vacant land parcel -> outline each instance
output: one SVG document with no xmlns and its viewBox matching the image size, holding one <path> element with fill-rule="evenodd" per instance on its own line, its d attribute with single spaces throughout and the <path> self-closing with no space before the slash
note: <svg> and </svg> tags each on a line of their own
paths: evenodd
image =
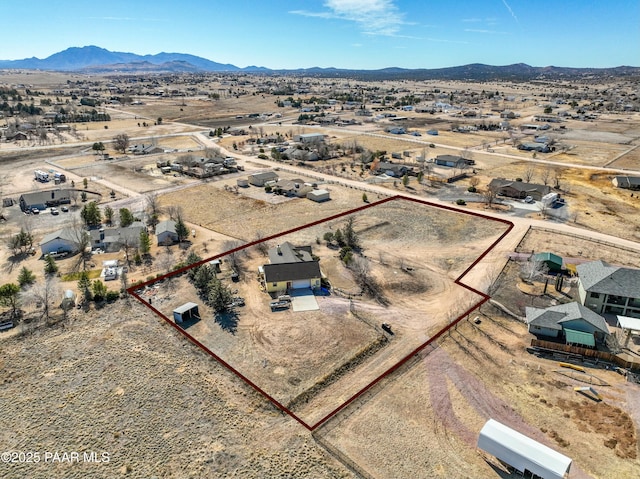
<svg viewBox="0 0 640 479">
<path fill-rule="evenodd" d="M 221 257 L 221 269 L 217 277 L 245 301 L 245 305 L 225 314 L 217 314 L 205 304 L 200 306 L 200 320 L 188 325 L 189 334 L 309 425 L 316 423 L 421 345 L 465 311 L 482 300 L 482 296 L 455 282 L 455 278 L 507 231 L 507 224 L 467 214 L 454 212 L 421 203 L 397 199 L 292 232 Z M 271 296 L 262 290 L 270 286 L 260 281 L 259 269 L 270 261 L 263 253 L 285 243 L 310 248 L 312 256 L 319 261 L 324 283 L 333 285 L 330 296 L 316 296 L 317 309 L 303 312 L 270 310 Z M 184 275 L 153 289 L 153 306 L 168 316 L 185 300 L 199 301 L 195 289 Z M 344 251 L 332 242 L 319 240 L 344 228 L 351 217 L 359 246 L 352 249 L 351 261 L 344 261 Z M 380 326 L 385 322 L 393 334 Z"/>
</svg>

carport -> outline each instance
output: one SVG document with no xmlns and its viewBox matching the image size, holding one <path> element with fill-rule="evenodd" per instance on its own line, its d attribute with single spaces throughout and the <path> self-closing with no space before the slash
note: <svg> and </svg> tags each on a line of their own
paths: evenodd
<svg viewBox="0 0 640 479">
<path fill-rule="evenodd" d="M 173 310 L 173 316 L 175 323 L 180 323 L 194 318 L 199 319 L 199 313 L 197 303 L 189 302 L 184 304 Z"/>
<path fill-rule="evenodd" d="M 624 343 L 623 347 L 627 347 L 632 335 L 640 335 L 640 319 L 625 316 L 617 315 L 617 326 L 622 332 L 625 337 Z"/>
</svg>

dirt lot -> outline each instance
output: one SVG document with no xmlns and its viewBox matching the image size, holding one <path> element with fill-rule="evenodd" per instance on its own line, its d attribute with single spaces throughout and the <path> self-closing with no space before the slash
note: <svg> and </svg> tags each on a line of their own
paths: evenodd
<svg viewBox="0 0 640 479">
<path fill-rule="evenodd" d="M 414 349 L 480 298 L 462 287 L 453 284 L 453 279 L 485 249 L 506 227 L 490 221 L 396 200 L 355 214 L 355 224 L 372 276 L 381 287 L 383 304 L 360 294 L 360 289 L 337 257 L 337 250 L 316 242 L 327 232 L 343 226 L 344 220 L 339 219 L 272 240 L 266 244 L 271 247 L 284 241 L 300 244 L 311 244 L 329 281 L 336 277 L 335 287 L 354 296 L 353 304 L 343 295 L 317 298 L 320 310 L 301 313 L 291 311 L 271 312 L 268 307 L 269 295 L 260 292 L 256 277 L 258 267 L 266 262 L 264 256 L 253 249 L 240 255 L 242 278 L 239 283 L 226 282 L 248 303 L 230 316 L 217 316 L 204 305 L 201 311 L 202 320 L 188 328 L 188 332 L 310 424 L 319 420 Z M 154 305 L 170 317 L 173 309 L 195 294 L 184 277 L 166 286 L 150 290 Z M 394 335 L 385 335 L 380 326 L 384 321 L 391 324 Z M 230 271 L 223 271 L 221 276 L 228 278 Z"/>
</svg>

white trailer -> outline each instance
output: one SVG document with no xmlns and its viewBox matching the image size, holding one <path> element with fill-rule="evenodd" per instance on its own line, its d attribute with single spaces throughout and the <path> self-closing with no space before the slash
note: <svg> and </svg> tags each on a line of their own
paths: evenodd
<svg viewBox="0 0 640 479">
<path fill-rule="evenodd" d="M 48 182 L 49 180 L 49 175 L 48 173 L 41 170 L 36 170 L 34 173 L 35 179 L 38 181 L 44 182 Z"/>
<path fill-rule="evenodd" d="M 541 200 L 542 204 L 549 207 L 553 206 L 555 202 L 559 200 L 559 194 L 557 193 L 552 192 L 545 195 L 541 198 Z"/>
</svg>

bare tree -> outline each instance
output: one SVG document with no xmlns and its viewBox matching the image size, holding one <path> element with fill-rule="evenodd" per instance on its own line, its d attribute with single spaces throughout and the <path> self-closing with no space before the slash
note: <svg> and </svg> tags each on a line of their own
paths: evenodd
<svg viewBox="0 0 640 479">
<path fill-rule="evenodd" d="M 531 165 L 526 168 L 523 174 L 524 181 L 528 183 L 530 183 L 532 179 L 535 172 L 535 167 Z"/>
<path fill-rule="evenodd" d="M 268 247 L 267 242 L 263 241 L 264 235 L 260 230 L 258 230 L 255 235 L 256 237 L 255 241 L 259 242 L 255 245 L 255 246 L 258 251 L 264 256 L 267 256 L 268 252 Z"/>
<path fill-rule="evenodd" d="M 526 281 L 534 281 L 543 277 L 548 273 L 548 268 L 546 264 L 543 260 L 537 259 L 534 255 L 527 261 L 522 263 L 521 270 L 521 278 Z"/>
<path fill-rule="evenodd" d="M 497 195 L 498 188 L 495 186 L 488 185 L 486 189 L 482 191 L 482 196 L 488 207 L 492 208 L 491 207 Z"/>
<path fill-rule="evenodd" d="M 548 185 L 551 174 L 551 168 L 548 164 L 542 171 L 540 176 L 542 181 L 545 186 Z"/>
<path fill-rule="evenodd" d="M 40 319 L 44 318 L 48 322 L 51 316 L 51 308 L 54 303 L 61 298 L 61 294 L 60 283 L 58 277 L 47 277 L 43 283 L 34 283 L 29 289 L 24 292 L 23 298 L 26 303 L 30 303 L 36 306 L 36 308 L 41 310 L 41 314 Z"/>
<path fill-rule="evenodd" d="M 553 173 L 554 184 L 554 188 L 559 190 L 561 185 L 560 183 L 562 179 L 562 173 L 560 169 L 556 168 Z"/>
<path fill-rule="evenodd" d="M 117 151 L 119 151 L 124 154 L 129 146 L 130 139 L 128 135 L 124 133 L 115 136 L 113 140 L 114 148 Z"/>
<path fill-rule="evenodd" d="M 226 259 L 229 264 L 231 269 L 239 274 L 241 265 L 239 251 L 233 251 L 227 255 Z M 223 251 L 230 251 L 235 249 L 241 246 L 243 244 L 239 241 L 225 241 L 223 245 Z"/>
<path fill-rule="evenodd" d="M 171 270 L 173 266 L 174 262 L 173 254 L 168 247 L 164 252 L 159 255 L 156 264 L 164 274 L 168 274 Z"/>
<path fill-rule="evenodd" d="M 183 216 L 181 206 L 175 205 L 169 205 L 171 206 L 167 206 L 166 211 L 172 221 L 176 221 Z"/>
<path fill-rule="evenodd" d="M 77 216 L 73 216 L 70 222 L 66 227 L 73 239 L 76 249 L 79 253 L 72 267 L 74 271 L 87 270 L 87 263 L 91 257 L 91 237 L 89 233 L 85 228 L 83 223 Z"/>
<path fill-rule="evenodd" d="M 543 201 L 542 200 L 539 204 L 539 210 L 543 218 L 545 219 L 548 217 L 549 213 L 549 204 Z"/>
<path fill-rule="evenodd" d="M 149 219 L 148 224 L 153 227 L 157 226 L 159 216 L 163 212 L 159 202 L 159 198 L 158 193 L 154 192 L 150 192 L 145 195 L 146 211 Z"/>
</svg>

